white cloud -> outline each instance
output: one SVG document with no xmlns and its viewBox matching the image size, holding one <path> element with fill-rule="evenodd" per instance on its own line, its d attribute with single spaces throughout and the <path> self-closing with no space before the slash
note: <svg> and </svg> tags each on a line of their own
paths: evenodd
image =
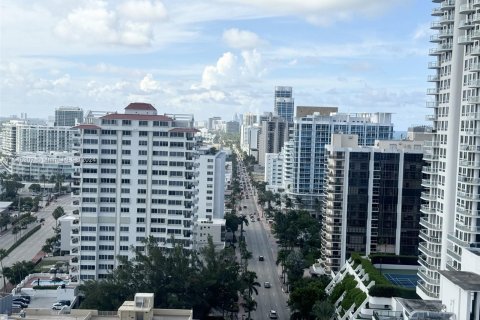
<svg viewBox="0 0 480 320">
<path fill-rule="evenodd" d="M 111 44 L 127 46 L 147 46 L 151 44 L 154 39 L 154 34 L 153 27 L 155 22 L 166 18 L 166 10 L 161 2 L 140 1 L 136 2 L 128 1 L 120 5 L 117 10 L 110 8 L 108 2 L 104 1 L 89 1 L 84 5 L 72 10 L 67 16 L 59 21 L 54 29 L 54 33 L 63 40 L 71 42 L 83 42 L 93 44 Z"/>
<path fill-rule="evenodd" d="M 299 1 L 285 0 L 220 0 L 223 2 L 250 6 L 262 9 L 264 12 L 276 15 L 297 15 L 302 16 L 311 23 L 319 25 L 328 25 L 338 20 L 347 20 L 359 15 L 375 16 L 396 5 L 405 3 L 405 0 L 391 0 L 387 1 L 383 0 L 306 0 Z"/>
<path fill-rule="evenodd" d="M 246 50 L 241 52 L 242 59 L 230 52 L 224 53 L 217 61 L 215 65 L 210 65 L 206 66 L 202 74 L 202 78 L 201 85 L 198 87 L 209 89 L 215 87 L 224 87 L 232 85 L 240 85 L 257 80 L 267 71 L 262 65 L 262 55 L 256 50 Z"/>
<path fill-rule="evenodd" d="M 255 33 L 250 31 L 244 30 L 240 30 L 236 28 L 231 28 L 223 32 L 223 39 L 227 45 L 233 48 L 246 49 L 250 49 L 255 48 L 263 44 L 263 42 L 259 36 Z"/>
<path fill-rule="evenodd" d="M 140 21 L 147 21 L 164 20 L 167 16 L 167 11 L 165 7 L 162 2 L 158 1 L 144 1 L 138 0 L 134 1 L 130 0 L 130 1 L 125 2 L 118 6 L 118 12 L 124 17 L 131 20 Z"/>
<path fill-rule="evenodd" d="M 140 90 L 144 92 L 148 92 L 159 91 L 161 88 L 161 86 L 159 82 L 154 80 L 153 77 L 154 76 L 150 73 L 149 73 L 141 80 L 139 84 Z"/>
</svg>

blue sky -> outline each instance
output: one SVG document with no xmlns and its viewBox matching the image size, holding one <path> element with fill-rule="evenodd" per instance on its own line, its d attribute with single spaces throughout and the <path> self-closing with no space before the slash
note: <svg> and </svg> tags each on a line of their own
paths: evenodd
<svg viewBox="0 0 480 320">
<path fill-rule="evenodd" d="M 4 116 L 26 112 L 31 117 L 45 117 L 52 114 L 57 106 L 78 106 L 88 110 L 122 111 L 129 102 L 140 101 L 153 103 L 160 113 L 194 113 L 197 120 L 204 120 L 216 114 L 230 120 L 235 113 L 272 111 L 274 85 L 293 86 L 296 105 L 338 106 L 341 112 L 393 112 L 396 130 L 405 130 L 410 124 L 424 124 L 429 110 L 425 108 L 428 68 L 428 55 L 432 2 L 416 0 L 208 0 L 121 0 L 111 1 L 89 0 L 4 0 L 0 5 L 0 73 L 0 115 Z"/>
</svg>

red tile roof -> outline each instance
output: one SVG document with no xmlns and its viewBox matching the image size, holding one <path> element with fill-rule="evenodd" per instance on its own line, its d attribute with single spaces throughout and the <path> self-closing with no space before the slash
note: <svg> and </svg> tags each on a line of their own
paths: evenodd
<svg viewBox="0 0 480 320">
<path fill-rule="evenodd" d="M 157 110 L 151 105 L 152 104 L 146 103 L 134 102 L 136 103 L 131 103 L 124 109 L 129 110 Z"/>
<path fill-rule="evenodd" d="M 76 126 L 75 126 L 72 128 L 79 129 L 100 129 L 102 128 L 96 125 L 90 124 L 81 124 Z"/>
<path fill-rule="evenodd" d="M 200 132 L 200 130 L 193 128 L 174 128 L 170 130 L 168 131 L 170 132 Z"/>
<path fill-rule="evenodd" d="M 133 114 L 129 114 L 111 113 L 101 117 L 101 119 L 116 120 L 136 120 L 157 121 L 171 121 L 174 120 L 167 116 L 163 115 L 147 115 Z"/>
</svg>

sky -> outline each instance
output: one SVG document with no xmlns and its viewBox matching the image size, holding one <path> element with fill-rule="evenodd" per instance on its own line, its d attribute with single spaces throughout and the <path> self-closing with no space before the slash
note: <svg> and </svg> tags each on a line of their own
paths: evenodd
<svg viewBox="0 0 480 320">
<path fill-rule="evenodd" d="M 296 106 L 337 106 L 340 112 L 392 112 L 396 130 L 404 130 L 411 125 L 427 124 L 424 117 L 432 111 L 425 107 L 428 74 L 427 63 L 433 59 L 428 56 L 432 3 L 428 1 L 408 0 L 92 0 L 1 0 L 0 8 L 0 117 L 26 112 L 30 118 L 54 116 L 54 108 L 61 106 L 81 107 L 85 110 L 121 111 L 131 102 L 150 102 L 161 113 L 194 113 L 196 121 L 218 116 L 230 121 L 236 113 L 273 111 L 273 94 L 275 85 L 292 86 Z"/>
</svg>

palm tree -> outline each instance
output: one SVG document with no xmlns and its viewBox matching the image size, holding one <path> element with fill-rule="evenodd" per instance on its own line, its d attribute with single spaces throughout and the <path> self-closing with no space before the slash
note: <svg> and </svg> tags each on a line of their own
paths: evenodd
<svg viewBox="0 0 480 320">
<path fill-rule="evenodd" d="M 8 255 L 8 253 L 6 249 L 0 249 L 0 266 L 3 279 L 3 291 L 6 292 L 6 279 L 4 275 L 3 259 L 7 257 Z"/>
<path fill-rule="evenodd" d="M 242 276 L 242 281 L 245 287 L 248 291 L 248 296 L 244 296 L 244 301 L 242 305 L 248 312 L 248 318 L 246 319 L 250 319 L 250 315 L 251 311 L 255 310 L 257 305 L 256 301 L 255 301 L 252 296 L 254 292 L 256 296 L 257 294 L 258 296 L 258 291 L 257 287 L 261 287 L 260 282 L 256 281 L 257 277 L 256 273 L 251 271 L 246 271 Z"/>
<path fill-rule="evenodd" d="M 335 308 L 333 304 L 326 300 L 322 301 L 317 301 L 314 305 L 312 309 L 312 314 L 316 320 L 331 320 L 333 317 L 335 313 Z"/>
<path fill-rule="evenodd" d="M 54 218 L 56 222 L 56 229 L 58 226 L 58 218 L 59 218 L 65 214 L 64 209 L 60 206 L 58 206 L 52 213 L 52 215 Z"/>
<path fill-rule="evenodd" d="M 249 224 L 248 218 L 244 215 L 241 215 L 238 220 L 240 224 L 241 231 L 241 235 L 243 238 L 243 231 L 244 233 L 243 226 L 244 222 L 247 227 Z"/>
<path fill-rule="evenodd" d="M 303 201 L 301 197 L 300 196 L 296 196 L 295 201 L 296 204 L 299 209 L 303 208 Z"/>
<path fill-rule="evenodd" d="M 285 196 L 285 207 L 288 209 L 292 209 L 293 207 L 293 202 L 291 198 L 287 196 Z"/>
</svg>

